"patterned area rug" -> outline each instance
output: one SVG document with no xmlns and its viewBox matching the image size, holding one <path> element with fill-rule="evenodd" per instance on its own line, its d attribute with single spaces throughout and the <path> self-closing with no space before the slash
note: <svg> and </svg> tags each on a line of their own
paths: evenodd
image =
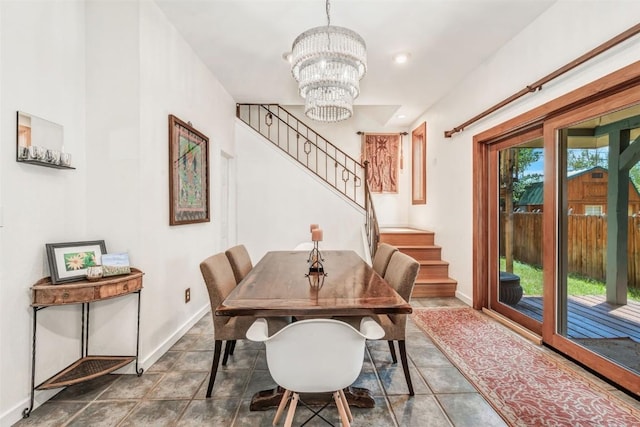
<svg viewBox="0 0 640 427">
<path fill-rule="evenodd" d="M 520 426 L 640 426 L 640 412 L 604 390 L 596 383 L 565 366 L 545 350 L 519 336 L 479 311 L 469 308 L 437 308 L 433 309 L 415 308 L 412 316 L 416 324 L 428 334 L 434 342 L 474 385 L 493 407 L 498 411 L 509 425 Z"/>
</svg>

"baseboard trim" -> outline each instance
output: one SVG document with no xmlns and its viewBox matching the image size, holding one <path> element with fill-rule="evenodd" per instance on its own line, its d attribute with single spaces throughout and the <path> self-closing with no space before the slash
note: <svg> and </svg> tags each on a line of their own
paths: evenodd
<svg viewBox="0 0 640 427">
<path fill-rule="evenodd" d="M 192 327 L 206 314 L 210 311 L 210 307 L 208 303 L 198 310 L 188 319 L 173 333 L 149 354 L 145 357 L 141 357 L 138 363 L 139 368 L 146 369 L 151 366 L 163 355 Z M 10 426 L 22 419 L 22 411 L 29 406 L 30 400 L 30 396 L 28 396 L 13 407 L 0 416 L 0 427 Z M 49 400 L 64 389 L 36 391 L 34 398 L 34 410 Z M 118 374 L 135 374 L 135 364 L 130 364 L 114 372 Z"/>
<path fill-rule="evenodd" d="M 208 303 L 207 304 L 194 313 L 184 324 L 148 355 L 139 363 L 144 369 L 146 369 L 151 366 L 163 355 L 192 327 L 207 313 L 210 311 L 210 307 Z M 125 373 L 135 373 L 132 367 L 131 371 Z"/>
<path fill-rule="evenodd" d="M 5 427 L 11 426 L 23 418 L 22 414 L 24 409 L 28 408 L 30 404 L 30 396 L 20 402 L 0 416 L 0 426 Z M 36 391 L 34 398 L 34 405 L 33 410 L 52 398 L 63 389 L 55 389 L 51 390 Z"/>
<path fill-rule="evenodd" d="M 473 303 L 472 298 L 463 293 L 459 290 L 456 290 L 455 293 L 455 297 L 459 299 L 469 306 L 473 306 Z"/>
</svg>

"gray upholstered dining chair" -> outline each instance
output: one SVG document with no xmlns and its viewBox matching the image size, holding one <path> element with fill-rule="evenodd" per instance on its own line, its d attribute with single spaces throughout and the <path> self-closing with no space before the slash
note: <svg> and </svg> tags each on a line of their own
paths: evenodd
<svg viewBox="0 0 640 427">
<path fill-rule="evenodd" d="M 236 286 L 236 280 L 230 263 L 224 252 L 209 257 L 200 263 L 200 269 L 208 290 L 213 320 L 215 342 L 214 347 L 214 355 L 206 397 L 211 397 L 219 363 L 222 346 L 222 342 L 226 341 L 222 365 L 226 365 L 229 355 L 233 355 L 236 340 L 245 339 L 247 331 L 256 318 L 251 316 L 215 316 L 215 310 Z M 270 319 L 269 324 L 270 333 L 274 333 L 288 324 L 285 319 Z"/>
<path fill-rule="evenodd" d="M 381 276 L 384 277 L 388 265 L 392 255 L 399 249 L 387 243 L 379 243 L 379 244 L 376 250 L 372 264 L 373 269 Z"/>
<path fill-rule="evenodd" d="M 409 302 L 413 288 L 414 287 L 420 265 L 416 260 L 397 250 L 392 252 L 388 265 L 385 272 L 384 278 L 405 301 Z M 387 315 L 373 315 L 372 317 L 376 322 L 380 324 L 385 332 L 383 339 L 388 341 L 390 351 L 393 363 L 397 363 L 397 358 L 394 341 L 398 342 L 403 369 L 410 395 L 414 395 L 414 392 L 410 375 L 406 353 L 405 337 L 407 314 L 389 314 Z M 357 317 L 338 316 L 334 316 L 333 319 L 345 322 L 356 328 L 361 318 Z"/>
<path fill-rule="evenodd" d="M 384 278 L 398 293 L 398 294 L 409 303 L 411 295 L 418 273 L 420 265 L 415 259 L 401 252 L 395 251 L 392 255 L 387 267 Z M 393 363 L 397 363 L 397 359 L 394 344 L 397 340 L 405 377 L 410 395 L 414 395 L 414 393 L 407 360 L 405 340 L 407 316 L 406 314 L 389 314 L 387 315 L 379 315 L 376 319 L 380 324 L 385 332 L 383 339 L 388 341 Z"/>
<path fill-rule="evenodd" d="M 243 278 L 252 270 L 253 266 L 250 256 L 245 246 L 241 244 L 228 249 L 225 253 L 231 265 L 236 282 L 236 284 L 240 283 Z"/>
</svg>

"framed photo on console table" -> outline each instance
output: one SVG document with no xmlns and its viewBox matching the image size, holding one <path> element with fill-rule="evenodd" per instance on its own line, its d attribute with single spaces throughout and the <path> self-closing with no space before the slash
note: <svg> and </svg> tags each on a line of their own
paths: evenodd
<svg viewBox="0 0 640 427">
<path fill-rule="evenodd" d="M 209 140 L 205 135 L 193 128 L 191 124 L 183 121 L 173 115 L 169 115 L 169 177 L 170 225 L 178 225 L 210 221 L 209 184 Z"/>
<path fill-rule="evenodd" d="M 426 122 L 424 122 L 412 131 L 412 204 L 426 204 Z"/>
<path fill-rule="evenodd" d="M 49 243 L 45 244 L 52 284 L 83 280 L 86 276 L 88 267 L 99 265 L 101 261 L 102 254 L 106 253 L 105 240 L 97 240 L 95 241 L 67 242 L 68 243 Z"/>
</svg>

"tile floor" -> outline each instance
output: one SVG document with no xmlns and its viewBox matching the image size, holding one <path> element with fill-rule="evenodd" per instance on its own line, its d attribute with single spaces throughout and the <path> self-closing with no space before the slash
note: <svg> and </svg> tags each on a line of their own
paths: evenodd
<svg viewBox="0 0 640 427">
<path fill-rule="evenodd" d="M 220 426 L 271 426 L 275 410 L 249 412 L 249 402 L 254 392 L 275 386 L 269 374 L 262 342 L 238 341 L 235 352 L 226 367 L 219 368 L 212 399 L 205 398 L 214 345 L 211 315 L 207 314 L 164 355 L 140 377 L 133 375 L 109 375 L 69 387 L 32 412 L 31 417 L 18 422 L 13 426 Z M 368 342 L 362 374 L 354 385 L 372 390 L 376 405 L 373 409 L 352 408 L 355 426 L 381 427 L 386 426 L 505 426 L 503 420 L 464 377 L 413 323 L 409 321 L 407 343 L 410 367 L 415 391 L 415 397 L 408 397 L 404 375 L 400 363 L 392 365 L 387 343 L 383 341 Z M 415 306 L 455 306 L 464 304 L 455 298 L 441 299 L 416 299 L 411 302 Z M 301 425 L 311 413 L 299 405 L 293 425 Z M 339 426 L 336 407 L 330 407 L 321 412 L 324 417 Z M 326 426 L 325 422 L 315 417 L 307 426 Z"/>
</svg>

